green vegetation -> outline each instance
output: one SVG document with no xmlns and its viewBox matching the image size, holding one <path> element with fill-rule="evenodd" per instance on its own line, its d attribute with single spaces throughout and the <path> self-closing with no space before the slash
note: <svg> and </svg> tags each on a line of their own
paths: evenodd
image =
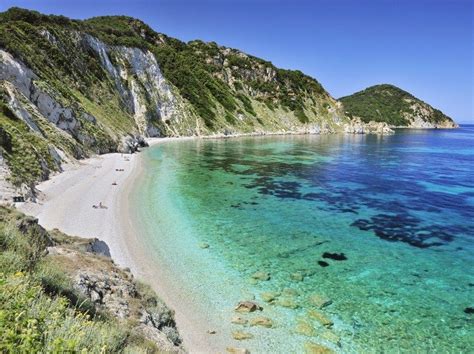
<svg viewBox="0 0 474 354">
<path fill-rule="evenodd" d="M 104 310 L 96 308 L 92 302 L 76 291 L 67 270 L 80 268 L 84 262 L 88 267 L 95 266 L 102 271 L 109 271 L 112 266 L 110 260 L 79 251 L 76 258 L 47 255 L 46 248 L 52 246 L 68 247 L 70 252 L 82 250 L 89 240 L 70 237 L 58 231 L 46 232 L 35 220 L 9 208 L 0 206 L 0 352 L 51 352 L 55 353 L 70 352 L 105 353 L 117 352 L 152 353 L 160 352 L 155 343 L 147 339 L 137 328 L 138 319 L 126 319 L 120 320 Z M 140 283 L 135 283 L 137 292 L 136 298 L 129 300 L 132 311 L 138 316 L 137 306 L 141 306 L 166 325 L 174 322 L 172 313 L 157 298 L 150 288 Z M 179 343 L 180 339 L 176 331 L 165 333 L 172 342 Z"/>
<path fill-rule="evenodd" d="M 155 32 L 148 26 L 142 22 L 132 18 L 121 16 L 99 17 L 85 21 L 87 31 L 107 43 L 117 45 L 131 45 L 149 50 L 155 55 L 166 78 L 172 82 L 179 90 L 182 96 L 188 100 L 211 129 L 215 128 L 216 111 L 216 103 L 220 104 L 228 114 L 233 115 L 238 107 L 235 98 L 238 98 L 247 112 L 255 116 L 247 91 L 246 86 L 256 91 L 254 95 L 273 106 L 275 104 L 283 106 L 296 113 L 299 120 L 303 123 L 310 122 L 304 113 L 305 105 L 304 101 L 306 97 L 328 99 L 327 95 L 320 83 L 298 71 L 278 69 L 271 63 L 255 57 L 231 49 L 229 54 L 223 54 L 223 49 L 213 42 L 207 43 L 198 40 L 186 43 L 180 41 Z M 241 80 L 234 83 L 235 90 L 219 77 L 225 68 L 231 68 L 232 76 Z M 265 79 L 267 69 L 275 73 L 271 80 Z M 235 91 L 241 91 L 238 95 Z"/>
<path fill-rule="evenodd" d="M 0 47 L 5 49 L 24 62 L 47 83 L 52 84 L 69 104 L 77 101 L 77 92 L 89 100 L 88 109 L 114 100 L 114 97 L 104 97 L 109 92 L 113 92 L 113 86 L 95 54 L 89 51 L 77 50 L 75 41 L 71 41 L 71 31 L 84 32 L 96 37 L 108 44 L 146 49 L 154 54 L 165 76 L 179 91 L 204 121 L 209 129 L 214 130 L 220 127 L 218 114 L 233 115 L 241 107 L 255 117 L 255 113 L 250 102 L 251 98 L 261 100 L 272 106 L 281 106 L 296 113 L 300 121 L 307 122 L 308 118 L 303 113 L 306 108 L 305 98 L 318 98 L 325 100 L 329 97 L 318 82 L 298 71 L 278 69 L 272 63 L 240 52 L 236 50 L 220 47 L 214 42 L 206 43 L 198 40 L 185 43 L 154 31 L 142 21 L 127 16 L 107 16 L 94 18 L 83 21 L 71 20 L 61 16 L 47 16 L 34 11 L 13 8 L 0 15 Z M 231 75 L 241 80 L 235 83 L 235 89 L 223 78 L 227 76 L 226 69 L 230 69 Z M 52 44 L 47 36 L 43 35 L 45 30 L 55 38 L 59 45 Z M 104 126 L 113 125 L 107 119 L 103 118 Z M 238 99 L 235 92 L 240 91 Z M 79 103 L 84 104 L 84 98 Z M 254 91 L 250 96 L 249 90 Z"/>
<path fill-rule="evenodd" d="M 5 105 L 0 102 L 0 152 L 6 159 L 10 168 L 12 184 L 18 186 L 24 183 L 29 185 L 33 183 L 47 178 L 48 172 L 58 170 L 59 166 L 53 159 L 50 153 L 47 142 L 37 134 L 33 133 L 24 122 L 18 119 Z"/>
<path fill-rule="evenodd" d="M 108 352 L 117 351 L 124 347 L 126 335 L 113 320 L 103 318 L 89 314 L 86 305 L 78 303 L 74 306 L 67 297 L 47 293 L 45 289 L 45 278 L 55 279 L 55 283 L 66 282 L 59 269 L 53 267 L 44 256 L 46 247 L 53 242 L 41 227 L 22 215 L 4 207 L 0 207 L 0 352 L 62 352 L 67 351 Z"/>
<path fill-rule="evenodd" d="M 290 129 L 300 124 L 327 122 L 329 126 L 334 126 L 330 116 L 320 106 L 335 107 L 335 102 L 316 80 L 299 71 L 279 69 L 269 62 L 233 49 L 197 40 L 186 43 L 156 32 L 140 20 L 124 16 L 112 16 L 98 17 L 82 21 L 69 19 L 62 16 L 49 16 L 23 9 L 13 8 L 0 14 L 0 49 L 7 51 L 37 75 L 33 85 L 71 113 L 58 123 L 38 113 L 38 103 L 31 97 L 23 97 L 21 93 L 5 90 L 9 83 L 0 82 L 0 154 L 5 157 L 11 171 L 11 180 L 16 185 L 33 184 L 48 177 L 49 173 L 61 168 L 54 149 L 63 151 L 67 156 L 78 158 L 93 154 L 117 151 L 123 136 L 153 131 L 160 135 L 187 135 L 229 132 L 253 132 L 256 127 L 270 131 Z M 175 97 L 173 111 L 176 118 L 161 120 L 156 109 L 156 92 L 151 92 L 132 70 L 133 65 L 119 46 L 138 48 L 153 54 Z M 88 34 L 109 45 L 107 55 L 115 69 L 120 69 L 120 77 L 108 73 L 111 69 L 102 63 L 104 59 L 88 42 Z M 21 102 L 21 108 L 29 106 L 28 112 L 37 129 L 13 114 L 16 110 L 10 110 L 12 95 Z M 243 119 L 235 119 L 239 113 Z"/>
<path fill-rule="evenodd" d="M 380 122 L 386 122 L 391 125 L 398 126 L 407 126 L 410 122 L 407 117 L 418 115 L 423 117 L 423 119 L 431 123 L 441 123 L 445 121 L 452 121 L 451 119 L 438 110 L 432 108 L 432 107 L 418 99 L 409 93 L 392 85 L 384 84 L 370 87 L 352 95 L 340 98 L 348 115 L 360 117 L 365 122 L 373 121 Z M 422 112 L 418 112 L 419 107 L 430 113 L 427 115 Z"/>
</svg>

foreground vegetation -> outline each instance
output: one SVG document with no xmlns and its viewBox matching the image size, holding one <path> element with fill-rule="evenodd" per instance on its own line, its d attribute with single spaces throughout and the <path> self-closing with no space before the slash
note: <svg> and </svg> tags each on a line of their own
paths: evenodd
<svg viewBox="0 0 474 354">
<path fill-rule="evenodd" d="M 47 256 L 47 247 L 65 244 L 69 247 L 75 247 L 82 242 L 58 232 L 46 232 L 35 220 L 6 207 L 0 207 L 0 352 L 85 352 L 89 353 L 120 352 L 157 352 L 160 348 L 137 331 L 134 321 L 118 319 L 105 310 L 98 309 L 89 299 L 74 288 L 72 281 L 65 269 L 67 265 L 60 258 Z M 149 302 L 155 296 L 145 287 L 140 285 L 137 300 L 143 303 Z"/>
</svg>

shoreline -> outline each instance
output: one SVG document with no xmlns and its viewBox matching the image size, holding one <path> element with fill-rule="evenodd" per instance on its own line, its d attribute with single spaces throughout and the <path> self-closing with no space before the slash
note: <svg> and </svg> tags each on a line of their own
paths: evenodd
<svg viewBox="0 0 474 354">
<path fill-rule="evenodd" d="M 198 316 L 206 311 L 195 309 L 202 304 L 193 304 L 183 292 L 184 288 L 175 284 L 170 276 L 172 272 L 165 269 L 155 271 L 161 265 L 154 259 L 151 248 L 146 248 L 146 232 L 142 225 L 138 224 L 138 217 L 132 200 L 137 181 L 144 172 L 144 150 L 131 154 L 111 153 L 96 156 L 64 165 L 64 171 L 51 176 L 49 180 L 41 182 L 36 187 L 40 192 L 37 202 L 16 203 L 17 208 L 24 213 L 38 218 L 40 224 L 47 229 L 57 229 L 69 235 L 87 238 L 98 238 L 108 245 L 112 260 L 121 267 L 130 269 L 136 278 L 150 285 L 168 306 L 175 311 L 178 329 L 184 341 L 183 346 L 191 352 L 201 352 L 205 351 L 222 352 L 227 346 L 240 347 L 246 344 L 226 339 L 231 337 L 230 328 L 220 328 L 210 323 L 196 323 L 204 320 Z M 265 134 L 255 133 L 244 134 L 180 137 L 154 138 L 146 139 L 150 147 L 177 141 L 230 139 L 251 137 L 323 135 L 298 132 L 284 133 Z M 91 207 L 101 202 L 108 209 L 96 209 Z M 207 331 L 217 329 L 221 332 L 217 335 L 209 335 Z M 344 135 L 360 135 L 354 134 L 340 133 Z"/>
<path fill-rule="evenodd" d="M 69 235 L 87 238 L 97 238 L 108 245 L 111 257 L 116 264 L 123 268 L 129 268 L 134 277 L 150 285 L 157 294 L 175 313 L 178 330 L 183 339 L 183 345 L 189 352 L 201 352 L 206 351 L 221 352 L 228 346 L 239 346 L 231 341 L 222 342 L 223 335 L 209 335 L 208 330 L 222 330 L 199 318 L 199 311 L 192 311 L 200 305 L 191 306 L 193 301 L 187 301 L 187 306 L 179 302 L 188 295 L 179 292 L 179 286 L 168 287 L 173 283 L 166 270 L 155 271 L 159 264 L 153 258 L 146 246 L 145 230 L 138 223 L 133 200 L 136 182 L 144 171 L 143 151 L 132 154 L 113 153 L 100 155 L 63 166 L 64 171 L 37 185 L 39 193 L 37 202 L 16 203 L 16 208 L 28 215 L 38 218 L 39 224 L 49 230 L 56 228 Z M 176 141 L 199 139 L 198 137 L 148 139 L 149 147 Z M 107 208 L 92 208 L 100 203 Z"/>
</svg>

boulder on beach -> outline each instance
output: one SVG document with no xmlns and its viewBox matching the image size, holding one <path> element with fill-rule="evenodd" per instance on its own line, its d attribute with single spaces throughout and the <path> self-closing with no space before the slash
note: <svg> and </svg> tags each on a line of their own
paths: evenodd
<svg viewBox="0 0 474 354">
<path fill-rule="evenodd" d="M 250 323 L 251 326 L 260 326 L 269 328 L 273 326 L 273 323 L 271 319 L 267 317 L 257 317 L 253 319 L 252 319 Z"/>
<path fill-rule="evenodd" d="M 248 333 L 240 331 L 236 331 L 232 332 L 232 337 L 236 340 L 243 340 L 252 339 L 254 336 L 250 333 Z"/>
<path fill-rule="evenodd" d="M 238 312 L 253 312 L 257 310 L 263 310 L 263 308 L 259 305 L 256 303 L 252 301 L 242 301 L 238 303 L 234 310 Z"/>
<path fill-rule="evenodd" d="M 317 307 L 317 308 L 321 309 L 332 304 L 332 300 L 322 295 L 318 294 L 314 294 L 309 297 L 309 302 Z"/>
</svg>

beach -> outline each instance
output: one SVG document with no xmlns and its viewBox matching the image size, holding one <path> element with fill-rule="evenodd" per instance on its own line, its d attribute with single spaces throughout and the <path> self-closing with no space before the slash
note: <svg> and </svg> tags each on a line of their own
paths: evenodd
<svg viewBox="0 0 474 354">
<path fill-rule="evenodd" d="M 141 153 L 128 154 L 112 153 L 97 156 L 65 165 L 64 171 L 39 184 L 37 188 L 40 193 L 36 202 L 17 203 L 17 208 L 26 214 L 38 218 L 40 224 L 47 229 L 57 229 L 69 235 L 87 238 L 97 238 L 107 243 L 112 258 L 119 266 L 130 269 L 135 277 L 150 285 L 157 293 L 176 313 L 176 320 L 186 348 L 192 352 L 201 352 L 209 350 L 222 350 L 227 344 L 218 340 L 219 336 L 212 336 L 207 333 L 208 323 L 196 323 L 200 319 L 193 317 L 192 310 L 184 305 L 182 309 L 178 306 L 185 295 L 171 292 L 167 286 L 173 279 L 165 279 L 165 275 L 157 270 L 156 263 L 152 262 L 146 248 L 140 241 L 140 233 L 137 229 L 137 221 L 133 220 L 130 200 L 133 193 L 134 183 L 143 170 Z M 178 140 L 188 140 L 194 138 L 160 138 L 148 140 L 150 146 Z"/>
</svg>

